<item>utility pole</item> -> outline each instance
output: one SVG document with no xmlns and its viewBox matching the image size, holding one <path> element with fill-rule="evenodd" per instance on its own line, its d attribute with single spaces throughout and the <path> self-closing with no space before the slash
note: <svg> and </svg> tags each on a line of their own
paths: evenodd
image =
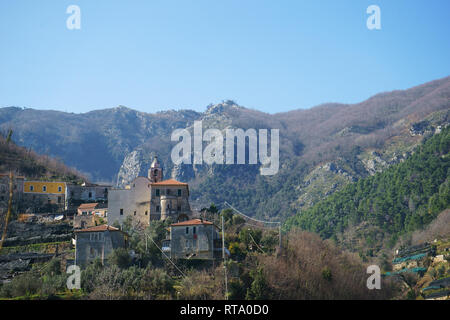
<svg viewBox="0 0 450 320">
<path fill-rule="evenodd" d="M 280 250 L 282 246 L 282 242 L 281 227 L 281 223 L 279 223 L 279 246 Z"/>
<path fill-rule="evenodd" d="M 13 192 L 13 176 L 12 171 L 10 171 L 9 176 L 9 193 L 8 208 L 4 224 L 3 233 L 1 238 L 0 247 L 0 252 L 2 248 L 5 240 L 6 238 L 7 228 L 11 213 L 12 204 Z"/>
<path fill-rule="evenodd" d="M 227 273 L 225 261 L 225 235 L 224 222 L 224 218 L 223 213 L 221 218 L 222 230 L 222 247 L 223 265 L 224 269 L 225 287 L 225 300 L 228 300 L 228 296 L 227 279 Z"/>
</svg>

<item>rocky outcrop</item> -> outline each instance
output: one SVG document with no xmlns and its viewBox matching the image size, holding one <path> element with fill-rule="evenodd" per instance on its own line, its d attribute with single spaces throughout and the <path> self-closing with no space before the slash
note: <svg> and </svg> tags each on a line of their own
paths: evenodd
<svg viewBox="0 0 450 320">
<path fill-rule="evenodd" d="M 151 163 L 151 158 L 146 154 L 142 148 L 137 148 L 128 154 L 124 159 L 117 176 L 117 187 L 123 187 L 131 183 L 132 180 L 139 176 L 147 176 Z"/>
</svg>

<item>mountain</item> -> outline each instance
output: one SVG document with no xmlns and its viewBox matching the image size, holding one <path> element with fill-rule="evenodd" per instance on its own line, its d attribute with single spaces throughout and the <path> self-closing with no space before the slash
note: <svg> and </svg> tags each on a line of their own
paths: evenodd
<svg viewBox="0 0 450 320">
<path fill-rule="evenodd" d="M 140 112 L 124 107 L 100 110 L 79 114 L 11 107 L 0 108 L 0 130 L 14 129 L 14 142 L 41 153 L 62 159 L 67 165 L 75 167 L 95 181 L 112 181 L 119 184 L 130 182 L 136 175 L 145 175 L 153 156 L 157 154 L 165 169 L 165 175 L 190 183 L 192 205 L 196 208 L 207 206 L 212 202 L 220 206 L 225 200 L 248 214 L 267 219 L 282 219 L 309 208 L 319 201 L 350 183 L 384 170 L 391 165 L 402 161 L 410 155 L 426 136 L 431 135 L 440 127 L 444 127 L 449 123 L 450 95 L 450 76 L 409 89 L 378 94 L 358 104 L 325 104 L 307 110 L 301 109 L 283 113 L 269 114 L 246 108 L 230 101 L 208 106 L 204 113 L 187 110 L 159 112 L 152 114 Z M 175 142 L 170 141 L 172 132 L 179 128 L 191 128 L 196 120 L 202 120 L 203 129 L 216 128 L 222 131 L 228 128 L 280 129 L 280 168 L 278 174 L 271 176 L 261 176 L 259 165 L 174 165 L 169 157 Z"/>
</svg>

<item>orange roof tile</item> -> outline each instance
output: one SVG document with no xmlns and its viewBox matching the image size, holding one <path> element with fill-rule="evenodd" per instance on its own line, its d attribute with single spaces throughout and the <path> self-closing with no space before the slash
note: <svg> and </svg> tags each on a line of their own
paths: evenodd
<svg viewBox="0 0 450 320">
<path fill-rule="evenodd" d="M 81 204 L 78 208 L 79 209 L 95 209 L 98 204 L 99 203 L 85 203 Z"/>
<path fill-rule="evenodd" d="M 184 221 L 176 223 L 170 225 L 171 227 L 174 226 L 183 226 L 200 225 L 212 225 L 213 223 L 209 221 L 200 219 L 191 219 L 193 220 Z"/>
<path fill-rule="evenodd" d="M 84 229 L 76 230 L 73 232 L 95 232 L 112 231 L 120 231 L 120 229 L 107 225 L 101 225 L 97 226 Z"/>
<path fill-rule="evenodd" d="M 184 186 L 188 186 L 188 184 L 186 183 L 180 182 L 173 179 L 169 179 L 167 180 L 162 181 L 154 183 L 150 184 L 152 185 L 157 185 L 155 186 L 162 185 L 170 185 L 174 186 L 175 185 Z"/>
</svg>

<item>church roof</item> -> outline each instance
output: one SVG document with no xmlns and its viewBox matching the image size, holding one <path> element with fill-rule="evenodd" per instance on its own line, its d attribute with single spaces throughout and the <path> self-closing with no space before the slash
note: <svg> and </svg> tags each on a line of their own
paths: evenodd
<svg viewBox="0 0 450 320">
<path fill-rule="evenodd" d="M 163 181 L 157 182 L 150 184 L 153 186 L 188 186 L 188 184 L 186 183 L 180 182 L 174 179 L 168 179 Z"/>
</svg>

